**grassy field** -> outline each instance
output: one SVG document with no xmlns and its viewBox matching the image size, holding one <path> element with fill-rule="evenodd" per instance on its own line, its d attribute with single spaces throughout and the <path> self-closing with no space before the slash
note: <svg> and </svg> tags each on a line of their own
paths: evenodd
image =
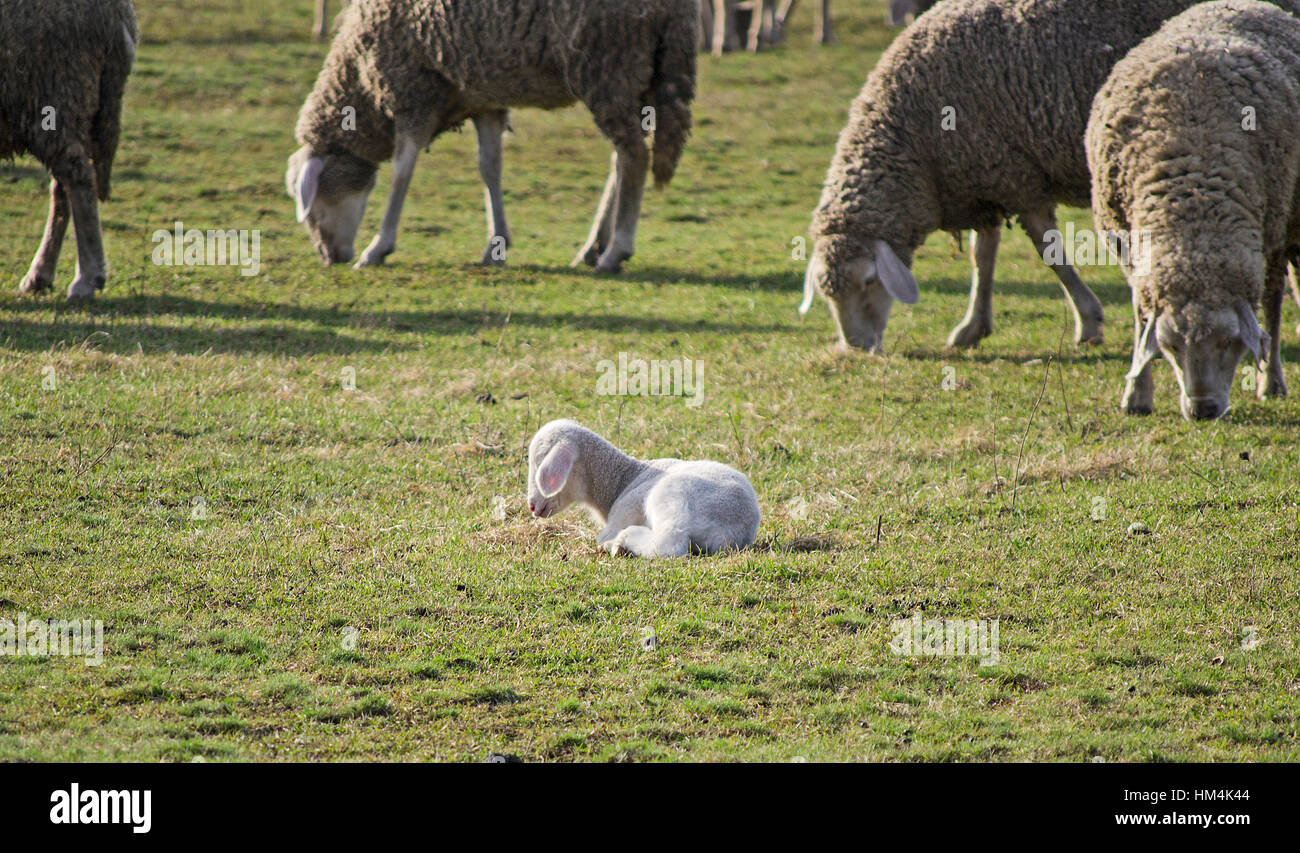
<svg viewBox="0 0 1300 853">
<path fill-rule="evenodd" d="M 701 61 L 696 134 L 671 188 L 648 196 L 636 256 L 617 279 L 568 269 L 599 195 L 610 153 L 583 109 L 516 113 L 506 148 L 506 201 L 516 245 L 505 269 L 475 267 L 485 236 L 472 133 L 448 134 L 421 157 L 396 251 L 384 269 L 322 268 L 294 217 L 281 180 L 296 114 L 325 52 L 310 40 L 307 0 L 136 1 L 145 38 L 128 92 L 112 202 L 103 207 L 110 285 L 90 309 L 63 305 L 75 257 L 69 240 L 54 295 L 22 299 L 15 290 L 41 238 L 45 175 L 30 158 L 0 168 L 0 423 L 0 619 L 103 619 L 106 651 L 98 668 L 75 658 L 0 657 L 0 760 L 480 760 L 497 751 L 531 760 L 940 760 L 1187 761 L 1300 759 L 1300 547 L 1296 472 L 1300 402 L 1257 402 L 1239 388 L 1224 422 L 1192 425 L 1179 419 L 1172 371 L 1157 366 L 1156 415 L 1136 420 L 1117 411 L 1130 340 L 1127 290 L 1117 269 L 1082 270 L 1108 310 L 1107 344 L 1076 352 L 1061 292 L 1019 231 L 1003 242 L 994 333 L 976 353 L 945 352 L 942 341 L 964 312 L 970 264 L 948 236 L 935 234 L 917 256 L 922 303 L 895 310 L 882 356 L 836 354 L 825 306 L 798 317 L 803 266 L 790 247 L 805 228 L 848 104 L 893 33 L 882 26 L 883 2 L 838 2 L 837 46 L 813 49 L 806 10 L 783 49 Z M 524 508 L 527 439 L 544 421 L 578 418 L 637 456 L 709 457 L 748 473 L 765 511 L 757 548 L 729 556 L 648 563 L 598 553 L 592 525 L 580 511 L 538 522 Z M 151 234 L 179 220 L 190 228 L 261 229 L 261 274 L 244 278 L 235 267 L 155 267 Z M 599 361 L 630 357 L 703 360 L 704 400 L 596 395 Z M 1000 660 L 893 654 L 893 621 L 924 617 L 999 621 Z M 377 229 L 386 170 L 359 241 Z M 1288 304 L 1286 360 L 1300 361 Z"/>
</svg>

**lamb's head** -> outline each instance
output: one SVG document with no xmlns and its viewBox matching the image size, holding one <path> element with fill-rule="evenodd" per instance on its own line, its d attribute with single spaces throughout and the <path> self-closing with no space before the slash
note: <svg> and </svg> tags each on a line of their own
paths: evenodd
<svg viewBox="0 0 1300 853">
<path fill-rule="evenodd" d="M 574 421 L 558 420 L 546 424 L 534 435 L 529 447 L 528 508 L 535 517 L 545 518 L 557 514 L 576 502 L 584 501 L 586 497 L 584 486 L 585 480 L 581 470 L 580 452 L 586 430 Z"/>
<path fill-rule="evenodd" d="M 894 299 L 910 305 L 919 299 L 918 286 L 908 266 L 883 239 L 862 241 L 845 235 L 826 235 L 817 238 L 805 275 L 804 299 L 799 311 L 806 314 L 812 304 L 814 296 L 819 291 L 827 302 L 838 327 L 842 346 L 879 351 Z"/>
<path fill-rule="evenodd" d="M 286 188 L 296 204 L 298 221 L 303 222 L 314 245 L 326 264 L 348 262 L 354 255 L 354 244 L 369 196 L 375 185 L 377 169 L 376 165 L 347 152 L 336 152 L 320 155 L 303 146 L 289 158 L 286 176 Z"/>
<path fill-rule="evenodd" d="M 1257 365 L 1269 344 L 1269 337 L 1259 327 L 1253 307 L 1243 299 L 1235 298 L 1230 304 L 1213 306 L 1193 301 L 1163 311 L 1146 322 L 1136 346 L 1130 378 L 1135 376 L 1162 353 L 1173 367 L 1180 389 L 1180 410 L 1186 420 L 1218 419 L 1227 411 L 1229 395 L 1242 356 L 1250 355 L 1252 365 Z"/>
</svg>

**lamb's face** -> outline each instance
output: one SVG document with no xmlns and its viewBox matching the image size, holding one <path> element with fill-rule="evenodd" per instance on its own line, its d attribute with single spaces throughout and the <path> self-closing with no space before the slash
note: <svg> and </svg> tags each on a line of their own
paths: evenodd
<svg viewBox="0 0 1300 853">
<path fill-rule="evenodd" d="M 1249 355 L 1257 363 L 1268 339 L 1260 329 L 1253 309 L 1244 302 L 1230 308 L 1209 308 L 1193 303 L 1176 310 L 1167 310 L 1149 324 L 1139 345 L 1149 359 L 1162 353 L 1172 366 L 1180 388 L 1180 411 L 1186 420 L 1207 420 L 1220 418 L 1229 409 L 1229 394 L 1242 358 Z"/>
<path fill-rule="evenodd" d="M 897 299 L 907 304 L 915 303 L 919 297 L 917 285 L 908 268 L 883 240 L 874 240 L 869 247 L 841 236 L 818 238 L 806 271 L 804 300 L 799 312 L 806 313 L 818 291 L 825 298 L 838 328 L 841 348 L 853 347 L 879 352 L 893 302 Z"/>
<path fill-rule="evenodd" d="M 373 164 L 347 153 L 336 153 L 318 156 L 305 146 L 289 158 L 286 179 L 287 190 L 296 203 L 298 219 L 303 222 L 314 245 L 326 264 L 348 262 L 355 253 L 354 245 L 369 196 L 374 187 L 377 169 Z"/>
<path fill-rule="evenodd" d="M 578 455 L 576 447 L 553 431 L 541 430 L 531 441 L 529 451 L 528 504 L 530 512 L 536 517 L 545 518 L 558 514 L 577 500 L 575 484 L 569 481 L 579 479 L 570 477 Z"/>
</svg>

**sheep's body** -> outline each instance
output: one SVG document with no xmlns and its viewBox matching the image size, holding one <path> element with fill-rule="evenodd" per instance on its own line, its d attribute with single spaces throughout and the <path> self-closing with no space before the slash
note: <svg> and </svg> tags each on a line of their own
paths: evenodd
<svg viewBox="0 0 1300 853">
<path fill-rule="evenodd" d="M 931 231 L 973 229 L 976 270 L 969 313 L 948 340 L 952 346 L 972 346 L 991 332 L 993 268 L 1002 224 L 1017 217 L 1059 278 L 1075 309 L 1077 342 L 1101 340 L 1102 305 L 1069 266 L 1048 253 L 1056 203 L 1087 205 L 1091 188 L 1083 136 L 1092 99 L 1116 61 L 1168 18 L 1192 6 L 1193 0 L 946 0 L 934 6 L 894 40 L 871 74 L 840 137 L 811 230 L 815 242 L 806 277 L 804 311 L 818 290 L 829 300 L 845 344 L 878 348 L 895 290 L 909 290 L 909 281 L 863 282 L 861 275 L 875 273 L 879 240 L 905 265 Z M 1277 0 L 1279 5 L 1300 6 L 1295 0 Z"/>
<path fill-rule="evenodd" d="M 539 517 L 549 517 L 576 503 L 587 507 L 603 527 L 596 543 L 616 554 L 625 552 L 644 557 L 684 556 L 693 552 L 712 553 L 753 544 L 761 517 L 756 495 L 745 475 L 718 462 L 657 459 L 644 462 L 624 454 L 600 436 L 573 421 L 559 420 L 543 425 L 530 442 L 528 499 L 530 511 Z"/>
<path fill-rule="evenodd" d="M 648 165 L 660 186 L 671 178 L 689 132 L 694 83 L 697 28 L 695 0 L 354 0 L 345 10 L 325 65 L 300 114 L 296 136 L 303 147 L 291 160 L 288 181 L 314 239 L 329 262 L 351 256 L 351 245 L 378 162 L 394 157 L 393 189 L 381 231 L 363 255 L 359 265 L 378 264 L 395 248 L 397 223 L 417 151 L 444 131 L 471 119 L 478 129 L 480 170 L 487 190 L 490 241 L 483 262 L 500 261 L 509 242 L 500 191 L 501 141 L 508 109 L 516 107 L 558 108 L 580 101 L 588 106 L 599 129 L 616 147 L 615 163 L 590 237 L 577 259 L 611 272 L 632 254 L 642 188 Z M 655 136 L 652 165 L 643 138 L 652 126 Z M 349 126 L 345 107 L 355 110 Z"/>
<path fill-rule="evenodd" d="M 1300 250 L 1300 23 L 1276 7 L 1253 0 L 1231 0 L 1197 6 L 1176 17 L 1119 62 L 1097 96 L 1085 139 L 1093 172 L 1093 209 L 1099 228 L 1131 236 L 1132 244 L 1150 246 L 1124 267 L 1132 290 L 1136 328 L 1133 366 L 1123 404 L 1131 414 L 1152 411 L 1151 361 L 1162 352 L 1174 367 L 1180 385 L 1182 412 L 1188 418 L 1214 418 L 1225 412 L 1238 361 L 1248 351 L 1260 360 L 1264 342 L 1254 314 L 1263 295 L 1271 346 L 1259 390 L 1261 396 L 1285 394 L 1280 359 L 1280 316 L 1288 260 Z"/>
<path fill-rule="evenodd" d="M 78 254 L 76 275 L 68 291 L 69 298 L 88 298 L 107 281 L 97 202 L 110 196 L 112 166 L 119 139 L 122 96 L 139 37 L 131 0 L 0 0 L 0 159 L 30 152 L 52 173 L 50 213 L 43 241 L 19 290 L 33 293 L 51 287 L 69 218 L 75 222 Z"/>
</svg>

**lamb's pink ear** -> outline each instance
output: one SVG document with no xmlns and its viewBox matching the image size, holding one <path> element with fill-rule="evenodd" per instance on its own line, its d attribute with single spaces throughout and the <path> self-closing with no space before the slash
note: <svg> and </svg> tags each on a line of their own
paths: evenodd
<svg viewBox="0 0 1300 853">
<path fill-rule="evenodd" d="M 911 272 L 885 241 L 876 239 L 874 246 L 876 253 L 876 274 L 886 292 L 895 299 L 905 304 L 915 304 L 919 299 L 919 289 L 916 281 Z"/>
<path fill-rule="evenodd" d="M 299 176 L 295 196 L 297 221 L 301 222 L 305 220 L 315 199 L 319 186 L 319 180 L 325 164 L 322 158 L 312 157 L 305 163 Z"/>
<path fill-rule="evenodd" d="M 558 493 L 564 486 L 570 474 L 577 455 L 576 449 L 569 443 L 561 443 L 553 448 L 542 461 L 537 471 L 537 485 L 543 496 L 550 497 Z"/>
</svg>

